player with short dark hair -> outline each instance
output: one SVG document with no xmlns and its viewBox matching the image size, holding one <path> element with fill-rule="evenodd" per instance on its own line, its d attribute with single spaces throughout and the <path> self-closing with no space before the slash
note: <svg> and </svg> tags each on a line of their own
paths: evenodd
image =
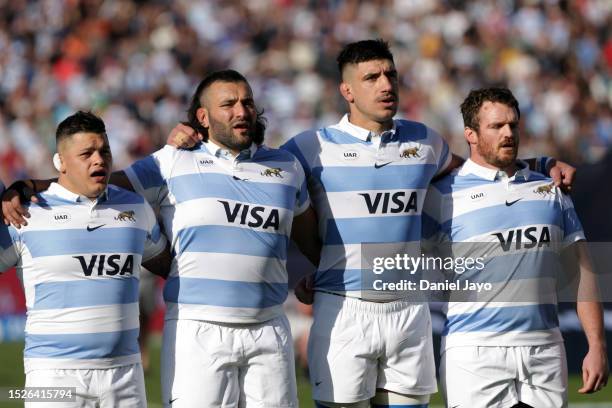
<svg viewBox="0 0 612 408">
<path fill-rule="evenodd" d="M 447 406 L 474 407 L 496 406 L 567 407 L 567 363 L 557 315 L 557 285 L 563 269 L 560 256 L 562 251 L 577 251 L 581 269 L 579 280 L 577 311 L 589 344 L 589 350 L 583 362 L 583 394 L 603 389 L 607 381 L 608 369 L 602 313 L 593 273 L 581 243 L 585 236 L 571 200 L 544 175 L 530 171 L 525 163 L 517 160 L 519 141 L 519 106 L 511 91 L 505 88 L 486 88 L 471 91 L 461 106 L 465 124 L 464 135 L 470 147 L 470 157 L 463 166 L 430 186 L 424 209 L 424 237 L 443 248 L 442 256 L 450 255 L 455 259 L 481 259 L 482 264 L 447 278 L 460 288 L 450 294 L 450 299 L 445 308 L 446 319 L 442 337 L 441 378 Z M 486 291 L 471 290 L 469 284 L 491 285 Z"/>
<path fill-rule="evenodd" d="M 367 40 L 349 44 L 338 55 L 338 64 L 342 78 L 340 92 L 348 104 L 349 112 L 339 123 L 316 131 L 307 131 L 293 138 L 282 147 L 296 155 L 305 169 L 312 201 L 318 214 L 323 247 L 319 267 L 314 278 L 314 320 L 310 333 L 308 359 L 314 399 L 323 407 L 344 407 L 391 406 L 395 405 L 425 407 L 436 387 L 430 316 L 427 303 L 404 300 L 402 293 L 388 293 L 386 297 L 374 295 L 366 283 L 367 267 L 362 259 L 367 243 L 378 244 L 390 258 L 420 240 L 420 215 L 428 182 L 448 168 L 452 157 L 444 140 L 433 130 L 418 122 L 393 119 L 398 109 L 399 83 L 398 76 L 388 44 L 381 40 Z"/>
<path fill-rule="evenodd" d="M 162 275 L 170 265 L 170 255 L 150 207 L 141 196 L 108 184 L 112 163 L 112 157 L 103 121 L 90 112 L 80 111 L 60 123 L 56 132 L 59 180 L 37 196 L 37 201 L 28 204 L 31 216 L 28 225 L 19 229 L 4 226 L 0 231 L 0 271 L 15 265 L 25 288 L 27 312 L 24 360 L 27 387 L 76 387 L 75 403 L 79 406 L 147 406 L 138 342 L 139 328 L 138 295 L 140 263 Z M 43 403 L 26 402 L 26 406 L 48 406 Z"/>
</svg>

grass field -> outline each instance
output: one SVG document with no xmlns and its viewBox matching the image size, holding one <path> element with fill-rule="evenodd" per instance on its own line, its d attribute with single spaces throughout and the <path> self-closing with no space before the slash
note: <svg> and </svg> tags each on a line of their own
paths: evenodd
<svg viewBox="0 0 612 408">
<path fill-rule="evenodd" d="M 0 347 L 0 389 L 23 387 L 24 381 L 22 355 L 23 343 L 2 343 Z M 580 395 L 575 391 L 579 388 L 581 381 L 578 375 L 572 375 L 570 379 L 570 407 L 583 407 L 612 408 L 612 383 L 600 393 L 587 396 Z M 161 398 L 159 382 L 159 339 L 152 339 L 152 358 L 150 370 L 146 375 L 147 394 L 150 407 L 154 408 L 161 407 Z M 300 406 L 304 408 L 314 408 L 311 398 L 310 387 L 304 375 L 298 371 L 298 390 L 300 401 Z M 0 400 L 0 407 L 7 408 L 23 406 L 19 403 Z M 442 400 L 439 393 L 433 396 L 431 403 L 432 407 L 438 406 L 442 408 Z M 2 400 L 6 395 L 6 391 L 2 391 Z"/>
</svg>

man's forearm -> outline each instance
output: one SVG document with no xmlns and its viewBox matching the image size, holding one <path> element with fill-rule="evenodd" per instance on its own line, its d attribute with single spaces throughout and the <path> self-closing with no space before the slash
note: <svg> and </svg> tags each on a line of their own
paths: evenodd
<svg viewBox="0 0 612 408">
<path fill-rule="evenodd" d="M 605 350 L 606 346 L 603 321 L 603 309 L 600 302 L 588 301 L 579 301 L 577 304 L 577 313 L 585 334 L 590 349 L 591 348 L 599 348 Z"/>
<path fill-rule="evenodd" d="M 600 300 L 597 278 L 592 265 L 586 242 L 582 241 L 573 245 L 577 255 L 580 274 L 577 297 L 577 313 L 588 341 L 589 347 L 606 347 L 603 320 L 603 309 Z"/>
<path fill-rule="evenodd" d="M 24 180 L 24 181 L 28 187 L 32 189 L 34 193 L 43 192 L 41 191 L 46 191 L 53 182 L 57 182 L 58 178 L 53 178 L 51 179 L 36 179 Z"/>
</svg>

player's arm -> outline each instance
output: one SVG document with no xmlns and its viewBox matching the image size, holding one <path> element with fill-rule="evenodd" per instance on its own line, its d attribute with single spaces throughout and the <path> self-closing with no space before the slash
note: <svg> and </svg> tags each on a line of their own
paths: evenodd
<svg viewBox="0 0 612 408">
<path fill-rule="evenodd" d="M 152 258 L 147 260 L 142 263 L 142 267 L 143 266 L 152 273 L 165 279 L 166 279 L 169 273 L 173 259 L 170 251 L 170 247 L 168 243 L 166 243 L 165 249 L 160 253 Z"/>
<path fill-rule="evenodd" d="M 309 207 L 308 209 L 293 219 L 293 223 L 291 237 L 297 246 L 307 259 L 316 267 L 319 265 L 320 255 L 322 245 L 318 235 L 318 223 L 316 214 L 312 207 Z"/>
<path fill-rule="evenodd" d="M 555 159 L 550 157 L 539 157 L 537 158 L 523 159 L 528 165 L 531 170 L 550 176 L 553 180 L 554 184 L 559 187 L 565 192 L 569 192 L 571 189 L 575 179 L 576 168 L 567 163 Z"/>
<path fill-rule="evenodd" d="M 52 183 L 57 181 L 57 177 L 52 179 L 37 179 L 21 180 L 17 181 L 7 188 L 2 195 L 2 213 L 5 225 L 13 224 L 16 228 L 27 225 L 27 219 L 30 215 L 23 203 L 32 201 L 37 202 L 36 194 L 47 190 Z M 134 191 L 132 184 L 124 171 L 116 171 L 111 174 L 109 184 L 113 184 L 130 191 Z"/>
<path fill-rule="evenodd" d="M 577 313 L 588 342 L 588 351 L 583 361 L 582 369 L 583 385 L 578 391 L 582 393 L 592 393 L 601 390 L 607 383 L 609 373 L 606 342 L 605 338 L 602 307 L 600 300 L 596 277 L 590 259 L 585 241 L 580 241 L 568 249 L 575 251 L 575 255 L 578 259 L 579 273 L 577 308 Z"/>
<path fill-rule="evenodd" d="M 319 264 L 322 245 L 318 233 L 318 222 L 316 214 L 313 208 L 309 207 L 308 209 L 298 216 L 294 217 L 291 237 L 300 250 L 316 268 Z M 294 291 L 299 301 L 305 304 L 312 304 L 314 300 L 313 283 L 314 283 L 312 274 L 301 279 L 296 286 Z"/>
</svg>

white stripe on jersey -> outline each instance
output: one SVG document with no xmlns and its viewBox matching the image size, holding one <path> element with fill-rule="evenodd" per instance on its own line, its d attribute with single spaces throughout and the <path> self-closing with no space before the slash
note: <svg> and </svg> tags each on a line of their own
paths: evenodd
<svg viewBox="0 0 612 408">
<path fill-rule="evenodd" d="M 48 334 L 110 332 L 134 329 L 139 329 L 139 311 L 137 302 L 127 304 L 119 304 L 90 307 L 40 310 L 29 316 L 26 324 L 25 331 L 31 334 Z M 57 321 L 62 321 L 60 326 Z"/>
</svg>

